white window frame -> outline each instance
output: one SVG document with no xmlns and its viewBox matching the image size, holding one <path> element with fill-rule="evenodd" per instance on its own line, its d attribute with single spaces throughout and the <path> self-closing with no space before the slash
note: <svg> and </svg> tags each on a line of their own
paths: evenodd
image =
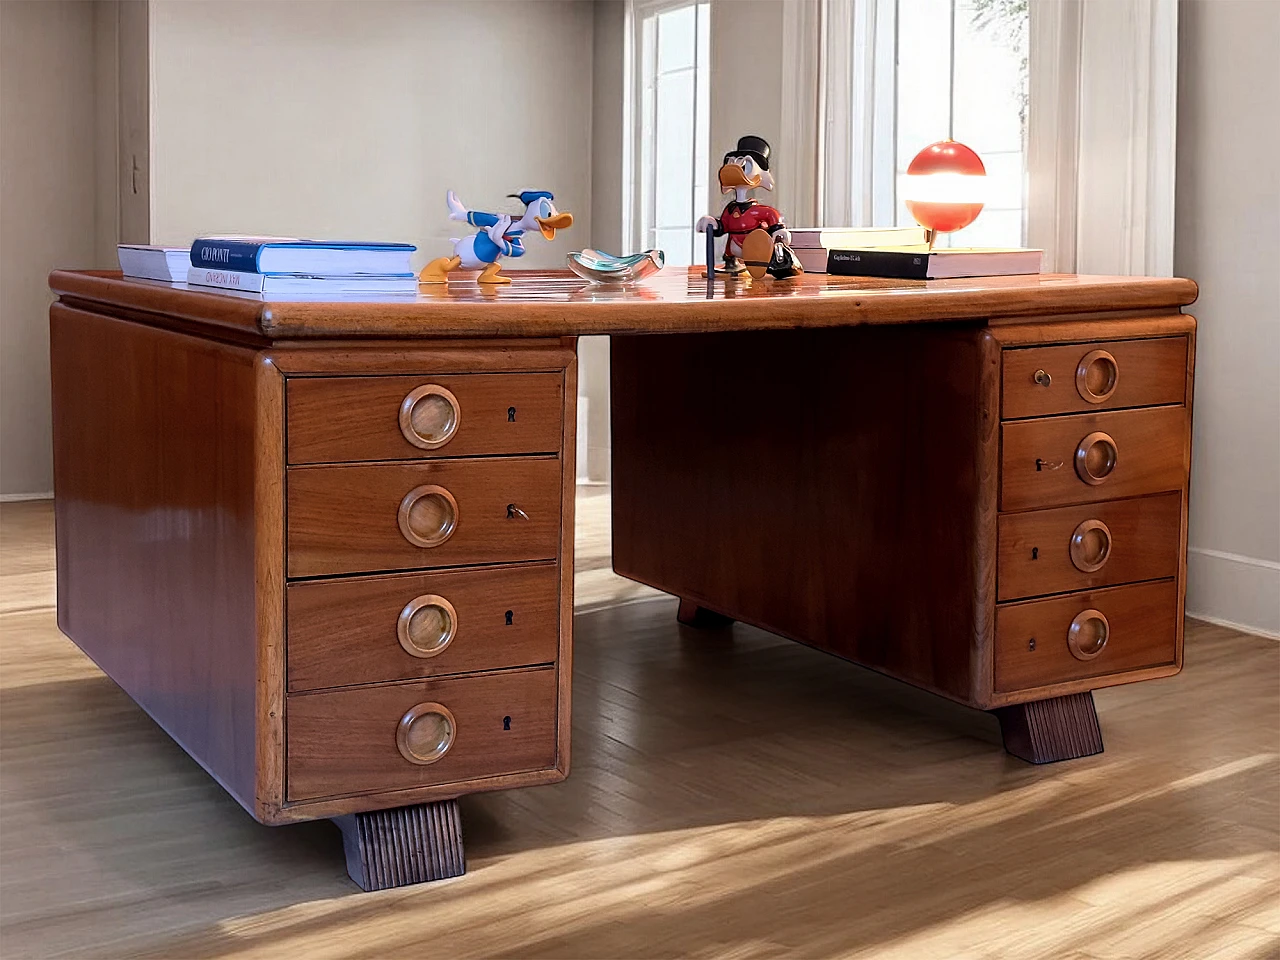
<svg viewBox="0 0 1280 960">
<path fill-rule="evenodd" d="M 647 18 L 655 17 L 665 11 L 693 5 L 708 0 L 627 0 L 625 25 L 624 102 L 623 116 L 624 128 L 623 177 L 626 190 L 623 213 L 623 236 L 629 250 L 633 252 L 644 248 L 643 226 L 645 222 L 643 206 L 648 202 L 651 222 L 656 222 L 656 197 L 652 190 L 646 195 L 644 178 L 647 174 L 643 162 L 643 131 L 645 118 L 643 114 L 644 59 L 642 22 Z M 696 171 L 691 169 L 690 192 L 696 190 Z M 697 127 L 696 79 L 695 75 L 694 127 Z M 708 30 L 714 30 L 714 11 L 708 19 Z M 656 62 L 657 53 L 656 46 L 650 54 Z M 657 100 L 655 95 L 651 108 L 656 110 Z M 694 161 L 696 165 L 698 152 L 694 149 Z M 695 209 L 697 197 L 693 197 Z"/>
<path fill-rule="evenodd" d="M 1030 90 L 1027 155 L 1029 188 L 1026 207 L 1028 245 L 1045 249 L 1045 271 L 1170 276 L 1173 262 L 1177 30 L 1177 0 L 1056 0 L 1031 3 L 1029 40 Z M 799 88 L 793 109 L 813 111 L 823 119 L 816 138 L 793 146 L 797 156 L 816 156 L 820 169 L 816 215 L 821 225 L 869 226 L 893 223 L 893 168 L 895 63 L 879 52 L 897 48 L 886 33 L 894 22 L 894 0 L 818 0 L 819 82 L 808 91 Z M 790 44 L 784 48 L 784 76 L 804 71 L 805 61 Z"/>
</svg>

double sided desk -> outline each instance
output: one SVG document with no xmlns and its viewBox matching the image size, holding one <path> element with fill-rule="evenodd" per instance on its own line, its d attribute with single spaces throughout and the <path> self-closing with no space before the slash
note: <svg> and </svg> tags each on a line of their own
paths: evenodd
<svg viewBox="0 0 1280 960">
<path fill-rule="evenodd" d="M 616 572 L 679 596 L 682 622 L 744 621 L 999 716 L 1007 750 L 1033 763 L 1083 756 L 1103 749 L 1091 690 L 1177 673 L 1181 660 L 1195 320 L 1179 310 L 1197 296 L 1191 280 L 1058 276 L 919 282 L 824 277 L 725 285 L 671 270 L 632 290 L 592 287 L 566 273 L 519 273 L 510 287 L 485 289 L 465 280 L 423 290 L 416 299 L 345 303 L 286 302 L 84 272 L 54 272 L 51 329 L 59 626 L 262 824 L 333 818 L 343 829 L 350 876 L 366 890 L 456 875 L 464 871 L 457 796 L 559 781 L 570 771 L 577 335 L 612 335 L 613 558 Z"/>
</svg>

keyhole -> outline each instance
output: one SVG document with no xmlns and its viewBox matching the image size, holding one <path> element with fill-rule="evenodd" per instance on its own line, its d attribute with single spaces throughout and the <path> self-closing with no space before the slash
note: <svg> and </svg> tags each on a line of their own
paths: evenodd
<svg viewBox="0 0 1280 960">
<path fill-rule="evenodd" d="M 1033 547 L 1031 555 L 1031 560 L 1038 560 L 1038 547 Z"/>
<path fill-rule="evenodd" d="M 1036 648 L 1036 641 L 1034 637 L 1029 640 L 1029 645 L 1028 647 L 1029 651 L 1034 651 Z"/>
<path fill-rule="evenodd" d="M 513 624 L 513 611 L 508 609 L 505 613 L 505 625 L 509 626 Z"/>
<path fill-rule="evenodd" d="M 516 408 L 512 406 L 508 408 L 507 413 L 508 422 L 516 422 Z"/>
<path fill-rule="evenodd" d="M 1036 467 L 1036 471 L 1038 472 L 1042 471 L 1043 461 L 1041 458 L 1037 458 L 1035 462 Z"/>
<path fill-rule="evenodd" d="M 510 731 L 511 727 L 511 716 L 504 716 L 503 721 L 503 731 Z"/>
</svg>

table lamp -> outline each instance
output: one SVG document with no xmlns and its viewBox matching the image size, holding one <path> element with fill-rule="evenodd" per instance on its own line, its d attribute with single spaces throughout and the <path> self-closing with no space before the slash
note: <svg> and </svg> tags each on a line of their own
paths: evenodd
<svg viewBox="0 0 1280 960">
<path fill-rule="evenodd" d="M 951 232 L 961 229 L 974 221 L 984 206 L 986 179 L 985 167 L 977 153 L 964 144 L 948 139 L 928 145 L 914 157 L 907 169 L 904 187 L 904 203 L 914 219 L 925 228 L 927 241 L 931 250 L 938 232 Z"/>
</svg>

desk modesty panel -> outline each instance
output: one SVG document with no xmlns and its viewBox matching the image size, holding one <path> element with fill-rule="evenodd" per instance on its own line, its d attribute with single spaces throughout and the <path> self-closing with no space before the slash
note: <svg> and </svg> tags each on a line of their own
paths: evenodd
<svg viewBox="0 0 1280 960">
<path fill-rule="evenodd" d="M 614 564 L 618 572 L 677 594 L 686 623 L 741 619 L 1000 716 L 1008 750 L 1037 763 L 1101 750 L 1092 688 L 1172 674 L 1180 668 L 1195 320 L 1179 311 L 1197 295 L 1191 280 L 1049 276 L 919 282 L 809 276 L 791 282 L 715 283 L 671 270 L 636 288 L 597 288 L 563 272 L 514 273 L 511 286 L 490 290 L 464 279 L 424 289 L 417 297 L 344 303 L 292 302 L 88 272 L 54 272 L 51 334 L 60 627 L 256 818 L 267 825 L 331 817 L 343 828 L 350 874 L 366 890 L 461 873 L 459 795 L 559 781 L 569 774 L 577 335 L 613 334 Z"/>
</svg>

